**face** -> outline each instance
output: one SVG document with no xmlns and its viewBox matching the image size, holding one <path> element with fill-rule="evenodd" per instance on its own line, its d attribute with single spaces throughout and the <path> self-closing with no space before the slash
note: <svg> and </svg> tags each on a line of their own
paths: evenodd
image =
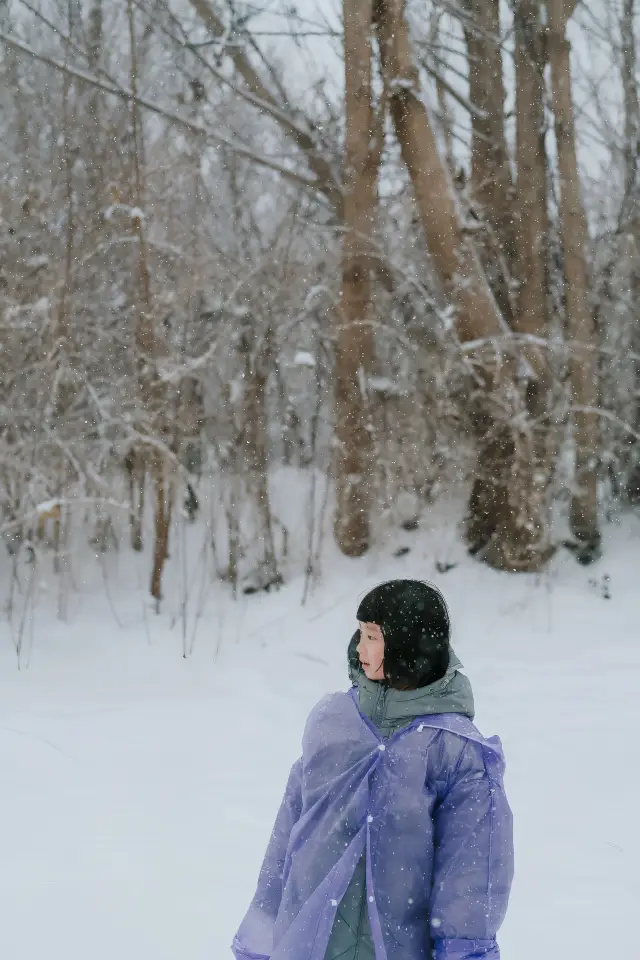
<svg viewBox="0 0 640 960">
<path fill-rule="evenodd" d="M 356 648 L 365 674 L 368 679 L 378 681 L 384 680 L 384 637 L 381 629 L 377 624 L 359 622 L 360 638 Z"/>
</svg>

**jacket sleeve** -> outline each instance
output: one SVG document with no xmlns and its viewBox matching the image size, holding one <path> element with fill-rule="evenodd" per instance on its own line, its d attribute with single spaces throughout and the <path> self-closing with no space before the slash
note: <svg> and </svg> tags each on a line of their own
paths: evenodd
<svg viewBox="0 0 640 960">
<path fill-rule="evenodd" d="M 504 764 L 500 747 L 492 747 L 468 740 L 460 756 L 453 774 L 435 811 L 435 857 L 429 916 L 434 960 L 499 960 L 500 955 L 496 937 L 506 912 L 513 875 L 513 839 L 512 816 L 503 787 Z"/>
<path fill-rule="evenodd" d="M 302 809 L 301 782 L 302 761 L 298 760 L 292 767 L 283 798 L 271 835 L 259 875 L 256 893 L 233 941 L 232 949 L 237 960 L 268 960 L 273 950 L 273 931 L 282 898 L 284 869 L 291 831 L 298 820 Z"/>
</svg>

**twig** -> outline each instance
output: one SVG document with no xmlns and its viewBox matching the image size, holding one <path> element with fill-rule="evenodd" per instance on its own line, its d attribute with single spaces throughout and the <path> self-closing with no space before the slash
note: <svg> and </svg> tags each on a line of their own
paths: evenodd
<svg viewBox="0 0 640 960">
<path fill-rule="evenodd" d="M 307 177 L 251 150 L 205 128 L 198 123 L 165 108 L 139 95 L 135 98 L 131 91 L 113 82 L 106 82 L 82 70 L 68 66 L 54 58 L 36 51 L 32 48 L 0 30 L 0 41 L 15 50 L 58 71 L 69 75 L 128 103 L 134 102 L 138 106 L 167 120 L 187 130 L 217 147 L 223 146 L 252 163 L 277 173 L 285 179 L 311 190 L 321 196 L 322 192 L 320 183 L 317 179 Z"/>
</svg>

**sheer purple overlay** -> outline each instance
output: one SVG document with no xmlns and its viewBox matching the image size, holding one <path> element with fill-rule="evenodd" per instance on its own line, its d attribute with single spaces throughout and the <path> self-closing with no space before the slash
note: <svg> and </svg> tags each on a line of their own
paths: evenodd
<svg viewBox="0 0 640 960">
<path fill-rule="evenodd" d="M 304 732 L 302 757 L 293 766 L 261 870 L 255 896 L 232 945 L 237 960 L 323 960 L 338 907 L 361 856 L 366 857 L 367 901 L 377 960 L 500 960 L 495 937 L 505 915 L 513 871 L 512 816 L 503 789 L 504 760 L 499 738 L 484 739 L 467 717 L 451 714 L 423 717 L 384 741 L 359 710 L 353 694 L 336 693 L 325 698 L 312 710 Z"/>
</svg>

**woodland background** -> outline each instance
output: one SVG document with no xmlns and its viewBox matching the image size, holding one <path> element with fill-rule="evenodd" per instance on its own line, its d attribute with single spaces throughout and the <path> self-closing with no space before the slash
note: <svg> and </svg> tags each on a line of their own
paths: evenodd
<svg viewBox="0 0 640 960">
<path fill-rule="evenodd" d="M 1 0 L 0 19 L 0 528 L 8 613 L 35 570 L 51 565 L 62 583 L 79 552 L 145 551 L 153 600 L 160 604 L 166 560 L 188 524 L 199 524 L 211 575 L 246 593 L 275 587 L 297 572 L 311 589 L 321 574 L 322 539 L 332 535 L 346 556 L 363 556 L 393 527 L 416 528 L 444 492 L 461 491 L 460 534 L 473 556 L 499 570 L 539 572 L 561 545 L 586 564 L 600 556 L 604 522 L 640 504 L 640 127 L 637 0 L 366 0 L 240 3 L 235 0 Z M 296 523 L 285 520 L 274 504 L 284 483 L 301 505 Z"/>
</svg>

